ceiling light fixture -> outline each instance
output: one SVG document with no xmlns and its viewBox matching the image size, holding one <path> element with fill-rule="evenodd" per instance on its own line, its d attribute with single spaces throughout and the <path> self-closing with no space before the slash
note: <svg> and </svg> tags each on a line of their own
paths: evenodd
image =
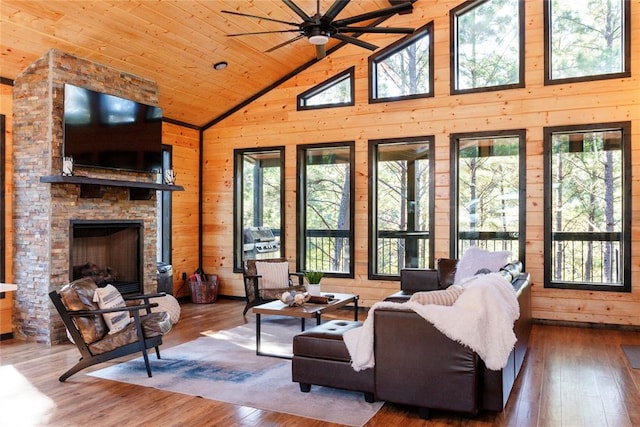
<svg viewBox="0 0 640 427">
<path fill-rule="evenodd" d="M 228 64 L 226 61 L 220 61 L 222 62 L 215 63 L 213 67 L 216 70 L 222 70 L 227 68 Z"/>
<path fill-rule="evenodd" d="M 319 35 L 313 35 L 308 38 L 309 42 L 314 45 L 323 45 L 327 43 L 329 39 L 330 38 L 326 35 L 322 34 L 317 34 Z"/>
</svg>

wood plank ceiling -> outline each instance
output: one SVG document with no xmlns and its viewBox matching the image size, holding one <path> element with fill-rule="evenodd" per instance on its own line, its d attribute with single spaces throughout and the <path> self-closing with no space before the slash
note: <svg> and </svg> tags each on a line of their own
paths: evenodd
<svg viewBox="0 0 640 427">
<path fill-rule="evenodd" d="M 0 0 L 0 52 L 1 56 L 0 77 L 14 79 L 30 64 L 53 47 L 157 82 L 159 86 L 159 101 L 166 117 L 195 126 L 203 126 L 270 86 L 294 70 L 315 59 L 315 49 L 304 38 L 270 53 L 264 51 L 294 37 L 297 33 L 283 33 L 234 37 L 225 36 L 232 33 L 292 29 L 276 22 L 224 14 L 220 11 L 227 10 L 299 23 L 300 18 L 282 2 L 277 0 L 215 0 L 133 1 L 111 0 L 90 1 L 54 0 Z M 344 18 L 390 6 L 390 0 L 351 1 L 337 18 Z M 311 16 L 316 8 L 316 0 L 294 0 L 299 7 Z M 212 66 L 219 61 L 228 61 L 228 69 L 216 72 Z M 323 13 L 333 4 L 334 0 L 321 0 L 320 5 Z M 384 24 L 392 27 L 397 16 Z M 337 40 L 330 40 L 327 49 L 337 44 Z"/>
</svg>

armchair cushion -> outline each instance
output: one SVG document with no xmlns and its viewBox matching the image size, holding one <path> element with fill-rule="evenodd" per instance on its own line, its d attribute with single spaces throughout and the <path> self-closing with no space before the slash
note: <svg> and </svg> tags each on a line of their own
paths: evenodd
<svg viewBox="0 0 640 427">
<path fill-rule="evenodd" d="M 95 310 L 99 309 L 98 305 L 92 301 L 97 286 L 93 280 L 87 277 L 72 282 L 64 286 L 59 292 L 62 302 L 68 311 L 89 310 Z M 90 344 L 103 338 L 107 332 L 107 327 L 101 314 L 97 314 L 94 316 L 73 317 L 73 321 L 82 336 L 83 340 L 86 344 Z"/>
<path fill-rule="evenodd" d="M 277 289 L 289 287 L 289 267 L 288 262 L 264 262 L 256 261 L 256 267 L 257 275 L 260 276 L 259 281 L 259 289 Z"/>
<path fill-rule="evenodd" d="M 491 272 L 496 272 L 506 264 L 512 252 L 504 251 L 493 252 L 484 250 L 476 246 L 472 246 L 465 251 L 463 255 L 457 263 L 454 284 L 459 284 L 466 279 L 475 275 L 482 269 L 487 269 Z"/>
<path fill-rule="evenodd" d="M 123 307 L 127 306 L 121 294 L 113 285 L 110 284 L 102 288 L 96 288 L 93 301 L 97 303 L 100 309 L 105 309 Z M 104 320 L 109 330 L 109 334 L 113 334 L 125 328 L 131 321 L 131 318 L 128 311 L 120 311 L 122 312 L 103 313 Z"/>
<path fill-rule="evenodd" d="M 98 355 L 125 345 L 138 341 L 138 337 L 135 323 L 127 323 L 124 329 L 112 334 L 107 334 L 103 339 L 89 345 L 92 354 Z M 170 330 L 172 325 L 169 314 L 165 312 L 158 312 L 140 316 L 140 320 L 144 337 L 148 338 L 156 336 L 162 336 Z"/>
</svg>

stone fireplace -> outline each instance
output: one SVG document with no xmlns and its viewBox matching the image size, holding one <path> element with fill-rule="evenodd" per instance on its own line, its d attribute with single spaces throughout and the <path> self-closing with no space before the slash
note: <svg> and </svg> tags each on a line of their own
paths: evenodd
<svg viewBox="0 0 640 427">
<path fill-rule="evenodd" d="M 109 267 L 119 275 L 127 275 L 123 282 L 131 282 L 146 292 L 155 292 L 157 285 L 156 252 L 157 228 L 156 191 L 148 191 L 148 197 L 140 197 L 140 188 L 133 188 L 125 183 L 156 182 L 149 174 L 96 169 L 76 170 L 73 179 L 94 179 L 98 184 L 85 186 L 72 180 L 61 180 L 63 133 L 63 104 L 64 84 L 69 83 L 96 91 L 108 93 L 151 105 L 158 105 L 157 85 L 153 82 L 56 50 L 50 50 L 14 80 L 13 169 L 14 282 L 19 285 L 15 297 L 14 330 L 17 336 L 50 344 L 66 340 L 64 327 L 47 293 L 61 288 L 74 277 L 74 264 L 105 263 L 101 268 Z M 97 250 L 91 246 L 105 243 L 121 230 L 123 224 L 134 225 L 136 237 L 121 237 L 122 258 L 128 258 L 128 264 L 107 265 L 123 261 L 105 249 Z M 110 235 L 100 236 L 94 226 L 107 224 L 101 233 Z M 85 248 L 71 250 L 78 239 Z M 99 192 L 81 191 L 96 186 L 101 187 Z M 81 256 L 75 251 L 85 251 Z"/>
</svg>

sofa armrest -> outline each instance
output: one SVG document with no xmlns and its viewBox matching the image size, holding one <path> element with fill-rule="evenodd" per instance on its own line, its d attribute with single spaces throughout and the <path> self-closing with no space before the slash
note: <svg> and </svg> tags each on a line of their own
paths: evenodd
<svg viewBox="0 0 640 427">
<path fill-rule="evenodd" d="M 449 339 L 430 323 L 411 310 L 399 310 L 377 309 L 374 313 L 375 379 L 376 397 L 381 400 L 432 409 L 450 410 L 476 414 L 479 407 L 479 359 L 476 353 L 467 347 Z"/>
</svg>

